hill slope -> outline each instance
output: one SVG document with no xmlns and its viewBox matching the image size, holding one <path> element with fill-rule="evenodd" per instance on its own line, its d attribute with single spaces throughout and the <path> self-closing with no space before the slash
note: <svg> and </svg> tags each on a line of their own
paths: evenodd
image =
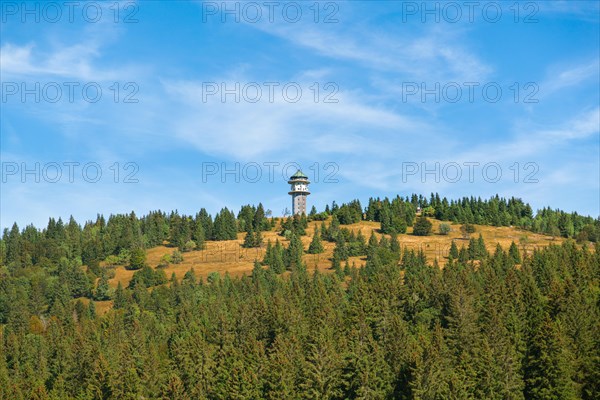
<svg viewBox="0 0 600 400">
<path fill-rule="evenodd" d="M 287 247 L 288 241 L 278 234 L 278 230 L 263 232 L 264 245 L 260 248 L 245 249 L 241 247 L 245 233 L 239 233 L 237 240 L 221 241 L 207 241 L 205 249 L 183 253 L 184 260 L 179 264 L 171 264 L 164 270 L 169 278 L 173 272 L 179 280 L 188 271 L 193 268 L 197 276 L 207 277 L 211 272 L 227 273 L 235 277 L 251 273 L 255 259 L 260 261 L 264 258 L 266 244 L 269 239 L 273 244 L 277 239 Z M 403 249 L 423 250 L 431 264 L 436 257 L 441 266 L 445 263 L 452 241 L 456 241 L 458 248 L 469 243 L 461 235 L 458 224 L 453 225 L 449 235 L 437 235 L 439 225 L 442 221 L 432 219 L 434 235 L 428 236 L 412 236 L 412 227 L 409 227 L 407 233 L 397 236 Z M 530 251 L 535 247 L 548 245 L 552 243 L 561 243 L 563 239 L 546 236 L 515 228 L 476 225 L 476 231 L 471 237 L 483 236 L 488 250 L 493 251 L 498 243 L 507 250 L 513 240 L 522 249 L 524 245 Z M 317 268 L 322 271 L 330 271 L 332 254 L 336 243 L 323 241 L 325 252 L 317 255 L 305 254 L 304 260 L 309 271 Z M 379 239 L 379 222 L 362 221 L 358 223 L 343 226 L 355 232 L 359 231 L 368 239 L 373 230 Z M 154 269 L 164 255 L 173 253 L 174 247 L 159 246 L 147 250 L 147 263 Z M 126 287 L 135 272 L 120 266 L 115 268 L 115 277 L 108 282 L 116 288 L 119 282 Z M 320 221 L 309 222 L 306 236 L 301 237 L 306 251 L 314 234 L 314 227 L 320 225 Z M 365 257 L 350 257 L 349 262 L 359 266 L 365 262 Z"/>
</svg>

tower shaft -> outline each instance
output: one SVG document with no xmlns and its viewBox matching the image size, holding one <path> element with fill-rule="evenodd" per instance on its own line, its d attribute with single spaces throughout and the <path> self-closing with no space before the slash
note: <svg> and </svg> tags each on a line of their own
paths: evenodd
<svg viewBox="0 0 600 400">
<path fill-rule="evenodd" d="M 291 186 L 291 189 L 289 193 L 292 197 L 292 211 L 294 215 L 307 214 L 307 197 L 310 193 L 308 187 L 309 184 L 308 177 L 298 170 L 295 174 L 291 176 L 288 182 Z"/>
</svg>

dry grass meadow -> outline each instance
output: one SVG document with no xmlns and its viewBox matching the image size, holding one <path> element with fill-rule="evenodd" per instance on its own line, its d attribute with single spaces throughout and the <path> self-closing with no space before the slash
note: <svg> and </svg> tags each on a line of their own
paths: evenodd
<svg viewBox="0 0 600 400">
<path fill-rule="evenodd" d="M 268 239 L 273 243 L 278 239 L 287 247 L 287 240 L 279 235 L 276 230 L 263 233 L 264 244 L 262 248 L 246 249 L 241 247 L 245 233 L 239 233 L 237 240 L 223 241 L 208 241 L 205 249 L 183 253 L 184 260 L 179 264 L 171 264 L 164 270 L 169 278 L 173 273 L 180 280 L 188 270 L 193 268 L 196 275 L 204 278 L 213 272 L 228 273 L 232 276 L 239 276 L 252 273 L 254 260 L 262 260 Z M 440 221 L 432 219 L 434 235 L 422 237 L 412 235 L 412 228 L 408 228 L 408 233 L 397 236 L 403 249 L 423 249 L 431 263 L 435 258 L 443 266 L 452 241 L 456 241 L 459 248 L 463 245 L 468 245 L 468 240 L 463 239 L 459 229 L 461 225 L 451 225 L 452 229 L 449 235 L 437 235 Z M 509 227 L 493 227 L 476 225 L 476 232 L 471 236 L 476 237 L 481 233 L 489 250 L 493 251 L 498 243 L 507 250 L 512 240 L 523 249 L 523 239 L 526 238 L 527 247 L 530 251 L 535 247 L 548 245 L 552 243 L 560 243 L 561 239 L 551 237 Z M 304 257 L 308 270 L 318 269 L 325 272 L 330 271 L 331 259 L 335 245 L 324 241 L 325 252 L 317 255 L 306 254 Z M 147 263 L 155 269 L 163 255 L 173 253 L 173 247 L 159 246 L 147 250 Z M 355 224 L 342 226 L 357 232 L 361 230 L 367 241 L 373 230 L 379 238 L 379 223 L 362 221 Z M 128 284 L 135 271 L 126 270 L 122 265 L 115 268 L 115 277 L 108 282 L 115 288 L 120 281 L 124 287 Z M 307 236 L 301 237 L 306 250 L 312 238 L 315 225 L 320 225 L 320 222 L 310 222 L 307 231 Z M 365 263 L 364 257 L 353 257 L 348 261 L 359 266 Z"/>
<path fill-rule="evenodd" d="M 263 233 L 264 244 L 261 248 L 247 249 L 241 247 L 245 233 L 239 233 L 237 240 L 223 241 L 207 241 L 205 249 L 183 253 L 183 262 L 169 265 L 164 271 L 169 279 L 174 272 L 177 279 L 181 279 L 188 270 L 193 269 L 196 276 L 205 278 L 212 272 L 234 276 L 250 275 L 253 268 L 254 260 L 262 260 L 268 239 L 274 244 L 277 239 L 286 246 L 288 241 L 278 234 L 279 226 L 275 230 Z M 434 235 L 423 237 L 412 235 L 412 227 L 409 227 L 407 233 L 397 236 L 402 249 L 423 250 L 431 264 L 436 259 L 443 266 L 452 242 L 456 241 L 458 247 L 468 246 L 468 240 L 462 237 L 459 224 L 452 224 L 450 235 L 438 235 L 439 226 L 442 221 L 432 219 Z M 560 244 L 563 240 L 510 227 L 496 227 L 476 225 L 476 232 L 470 236 L 477 238 L 480 233 L 483 237 L 489 251 L 493 251 L 498 243 L 505 249 L 514 241 L 522 251 L 532 252 L 535 247 L 547 246 L 552 243 Z M 323 241 L 325 252 L 317 255 L 305 254 L 304 259 L 309 272 L 315 269 L 330 274 L 331 259 L 335 244 Z M 357 232 L 361 230 L 367 241 L 373 230 L 377 237 L 382 237 L 378 230 L 381 225 L 377 222 L 362 221 L 355 224 L 341 226 Z M 147 264 L 155 269 L 162 256 L 173 252 L 174 248 L 165 246 L 159 246 L 147 250 Z M 135 271 L 126 270 L 123 266 L 116 266 L 114 278 L 108 280 L 111 287 L 116 288 L 119 282 L 126 288 Z M 320 226 L 321 222 L 310 222 L 305 235 L 302 239 L 305 249 L 309 246 L 316 225 Z M 96 301 L 96 309 L 99 314 L 105 314 L 112 306 L 112 301 Z M 364 257 L 351 257 L 348 262 L 359 267 L 366 262 Z M 90 300 L 82 299 L 85 303 Z"/>
</svg>

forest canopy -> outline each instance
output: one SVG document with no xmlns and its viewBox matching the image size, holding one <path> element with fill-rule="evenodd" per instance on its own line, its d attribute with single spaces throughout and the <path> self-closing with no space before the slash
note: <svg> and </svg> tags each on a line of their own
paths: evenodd
<svg viewBox="0 0 600 400">
<path fill-rule="evenodd" d="M 598 399 L 600 376 L 600 249 L 597 219 L 545 208 L 534 215 L 530 206 L 517 199 L 492 198 L 485 201 L 473 198 L 449 201 L 433 194 L 429 200 L 416 195 L 410 198 L 370 199 L 364 210 L 357 199 L 349 204 L 327 206 L 324 212 L 277 221 L 265 217 L 263 206 L 244 206 L 237 215 L 225 207 L 213 218 L 204 209 L 192 216 L 156 211 L 140 218 L 134 214 L 100 217 L 81 226 L 72 218 L 66 223 L 52 218 L 43 230 L 30 226 L 5 230 L 0 245 L 0 399 L 122 399 L 126 398 L 179 399 L 414 399 L 448 398 L 523 399 Z M 423 252 L 400 248 L 401 234 L 417 220 L 417 208 L 440 220 L 466 224 L 513 226 L 567 238 L 563 243 L 523 253 L 516 244 L 490 251 L 480 236 L 459 249 L 454 244 L 442 265 L 428 263 Z M 167 244 L 178 257 L 210 240 L 227 240 L 244 231 L 254 247 L 258 233 L 281 227 L 281 240 L 268 244 L 265 259 L 256 261 L 252 275 L 239 277 L 215 273 L 202 280 L 191 269 L 183 279 L 168 278 L 163 269 L 148 267 L 143 249 Z M 324 242 L 335 242 L 331 273 L 309 272 L 301 259 L 304 252 L 321 253 Z M 128 287 L 108 288 L 110 263 L 136 270 Z M 383 235 L 366 237 L 344 227 L 361 220 L 379 221 Z M 112 300 L 112 309 L 103 314 L 96 313 L 96 301 Z M 363 257 L 364 263 L 357 267 L 343 262 L 353 255 Z M 311 247 L 304 248 L 300 236 L 312 233 Z M 306 220 L 319 220 L 320 228 L 307 230 Z"/>
</svg>

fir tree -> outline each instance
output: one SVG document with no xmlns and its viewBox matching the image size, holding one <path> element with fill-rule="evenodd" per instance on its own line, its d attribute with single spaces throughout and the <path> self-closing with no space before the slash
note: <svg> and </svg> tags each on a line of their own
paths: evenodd
<svg viewBox="0 0 600 400">
<path fill-rule="evenodd" d="M 517 246 L 514 242 L 511 242 L 511 244 L 509 250 L 509 256 L 515 264 L 520 264 L 521 262 L 521 258 L 519 250 Z"/>
<path fill-rule="evenodd" d="M 459 254 L 458 249 L 454 240 L 452 240 L 451 246 L 449 252 L 449 259 L 454 260 L 455 260 L 458 258 Z"/>
<path fill-rule="evenodd" d="M 314 234 L 308 249 L 308 254 L 318 254 L 323 252 L 324 250 L 323 246 L 321 241 L 319 232 L 316 226 L 315 227 Z"/>
<path fill-rule="evenodd" d="M 114 299 L 113 306 L 116 309 L 120 309 L 124 308 L 127 304 L 127 299 L 124 292 L 121 282 L 118 282 L 117 289 L 116 287 Z"/>
<path fill-rule="evenodd" d="M 242 247 L 247 248 L 249 248 L 256 247 L 255 242 L 255 237 L 254 232 L 252 227 L 250 227 L 246 234 Z"/>
</svg>

